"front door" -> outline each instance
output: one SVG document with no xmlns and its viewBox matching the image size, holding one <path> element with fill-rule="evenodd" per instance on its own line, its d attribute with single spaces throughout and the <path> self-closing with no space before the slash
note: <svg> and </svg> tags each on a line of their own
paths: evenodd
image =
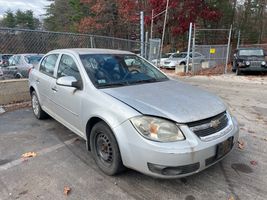
<svg viewBox="0 0 267 200">
<path fill-rule="evenodd" d="M 73 128 L 82 131 L 81 124 L 81 102 L 83 90 L 79 90 L 73 87 L 60 86 L 55 83 L 53 87 L 55 88 L 54 94 L 53 95 L 53 99 L 55 107 L 54 111 L 59 118 Z M 59 78 L 65 76 L 72 76 L 76 78 L 76 80 L 78 80 L 82 81 L 82 79 L 76 62 L 75 61 L 74 57 L 70 55 L 62 54 L 62 55 L 59 62 L 57 72 L 57 78 Z"/>
</svg>

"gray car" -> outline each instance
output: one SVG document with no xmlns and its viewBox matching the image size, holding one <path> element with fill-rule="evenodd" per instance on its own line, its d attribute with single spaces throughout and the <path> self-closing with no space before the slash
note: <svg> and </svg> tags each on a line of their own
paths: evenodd
<svg viewBox="0 0 267 200">
<path fill-rule="evenodd" d="M 28 78 L 29 71 L 33 68 L 34 65 L 38 64 L 41 59 L 43 56 L 43 54 L 16 54 L 9 58 L 9 63 L 7 67 L 5 69 L 5 73 L 11 75 L 15 78 Z"/>
<path fill-rule="evenodd" d="M 132 53 L 123 51 L 102 49 L 64 49 L 51 51 L 42 58 L 39 66 L 30 71 L 29 83 L 33 112 L 38 119 L 42 119 L 50 115 L 78 135 L 86 140 L 86 144 L 98 166 L 103 172 L 109 175 L 114 175 L 122 171 L 127 167 L 151 176 L 163 178 L 175 178 L 194 174 L 212 165 L 222 159 L 232 150 L 235 143 L 237 143 L 239 130 L 237 121 L 229 112 L 221 99 L 214 95 L 200 89 L 184 83 L 170 79 L 158 69 L 142 58 Z"/>
</svg>

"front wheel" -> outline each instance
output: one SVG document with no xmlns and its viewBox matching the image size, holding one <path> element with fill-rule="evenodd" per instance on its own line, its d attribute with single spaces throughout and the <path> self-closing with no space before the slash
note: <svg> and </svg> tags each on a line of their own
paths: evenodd
<svg viewBox="0 0 267 200">
<path fill-rule="evenodd" d="M 115 175 L 119 173 L 124 170 L 124 166 L 123 166 L 120 153 L 116 139 L 110 128 L 103 122 L 98 122 L 92 129 L 90 136 L 90 145 L 92 154 L 95 161 L 99 168 L 106 174 L 112 176 L 110 175 Z"/>
<path fill-rule="evenodd" d="M 35 91 L 34 90 L 31 94 L 32 106 L 33 112 L 36 118 L 39 119 L 44 119 L 48 117 L 48 116 L 42 109 L 39 102 L 37 95 Z"/>
<path fill-rule="evenodd" d="M 236 70 L 236 75 L 238 76 L 242 74 L 240 69 L 238 67 Z"/>
</svg>

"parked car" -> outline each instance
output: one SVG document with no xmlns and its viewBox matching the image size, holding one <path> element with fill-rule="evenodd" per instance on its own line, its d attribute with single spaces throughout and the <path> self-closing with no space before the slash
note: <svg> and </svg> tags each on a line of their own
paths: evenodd
<svg viewBox="0 0 267 200">
<path fill-rule="evenodd" d="M 232 71 L 236 72 L 236 75 L 239 75 L 243 73 L 241 72 L 256 71 L 260 71 L 267 72 L 267 66 L 265 58 L 265 53 L 263 49 L 261 48 L 239 48 L 241 49 L 237 49 L 236 53 L 234 55 L 232 69 Z"/>
<path fill-rule="evenodd" d="M 0 67 L 4 67 L 8 65 L 8 59 L 13 55 L 11 54 L 0 54 Z"/>
<path fill-rule="evenodd" d="M 9 65 L 10 66 L 6 67 L 6 73 L 12 74 L 15 78 L 28 78 L 29 70 L 40 61 L 43 56 L 43 54 L 16 54 L 9 58 Z"/>
<path fill-rule="evenodd" d="M 196 87 L 170 79 L 158 69 L 142 58 L 130 52 L 114 50 L 98 49 L 62 49 L 51 51 L 43 57 L 38 67 L 31 70 L 29 77 L 29 83 L 33 112 L 38 119 L 44 119 L 48 114 L 57 120 L 78 135 L 86 140 L 86 144 L 99 168 L 108 175 L 114 175 L 120 172 L 126 167 L 133 169 L 148 175 L 164 178 L 173 178 L 191 175 L 204 169 L 223 159 L 231 150 L 238 140 L 239 127 L 236 119 L 232 116 L 220 98 Z M 135 60 L 127 66 L 127 60 Z"/>
<path fill-rule="evenodd" d="M 165 53 L 167 54 L 162 54 L 161 59 L 160 57 L 160 61 L 159 59 L 154 59 L 150 62 L 152 63 L 156 66 L 161 66 L 159 67 L 163 66 L 165 60 L 169 59 L 176 55 L 177 54 L 179 53 Z"/>
<path fill-rule="evenodd" d="M 181 53 L 173 55 L 173 57 L 164 61 L 163 68 L 176 69 L 174 68 L 178 65 L 186 65 L 187 60 L 188 56 L 187 57 L 188 53 L 186 52 L 181 52 Z M 204 61 L 205 60 L 205 56 L 197 52 L 195 52 L 194 59 L 195 62 L 199 62 L 200 63 Z M 192 61 L 192 51 L 189 55 L 189 63 L 193 62 Z"/>
</svg>

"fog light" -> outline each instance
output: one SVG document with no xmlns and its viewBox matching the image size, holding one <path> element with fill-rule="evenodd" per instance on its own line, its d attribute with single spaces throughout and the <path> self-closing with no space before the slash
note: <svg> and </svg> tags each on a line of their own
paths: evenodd
<svg viewBox="0 0 267 200">
<path fill-rule="evenodd" d="M 166 166 L 149 163 L 147 163 L 148 168 L 151 172 L 167 176 L 174 176 L 191 173 L 196 172 L 200 167 L 200 162 L 196 163 L 180 166 Z"/>
<path fill-rule="evenodd" d="M 264 61 L 260 64 L 263 66 L 267 65 L 266 64 L 266 62 Z"/>
</svg>

